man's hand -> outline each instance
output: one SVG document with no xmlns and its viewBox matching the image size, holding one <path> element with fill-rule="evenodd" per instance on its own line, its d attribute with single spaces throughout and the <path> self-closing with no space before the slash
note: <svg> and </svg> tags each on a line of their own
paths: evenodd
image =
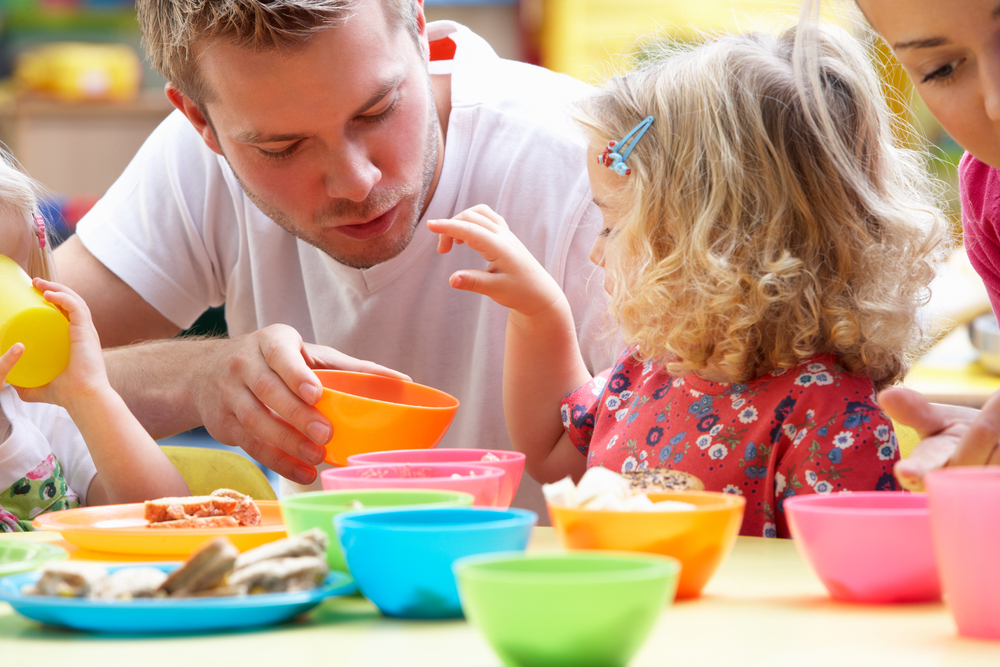
<svg viewBox="0 0 1000 667">
<path fill-rule="evenodd" d="M 879 404 L 894 421 L 914 428 L 922 440 L 908 458 L 897 462 L 895 466 L 896 477 L 903 487 L 912 491 L 922 491 L 925 474 L 937 468 L 960 465 L 1000 465 L 1000 391 L 993 394 L 980 410 L 965 407 L 931 404 L 920 393 L 904 388 L 890 388 L 879 394 Z"/>
<path fill-rule="evenodd" d="M 373 363 L 355 359 L 327 347 L 304 343 L 297 331 L 285 325 L 273 325 L 247 335 L 226 341 L 205 341 L 215 343 L 211 357 L 197 370 L 191 389 L 195 409 L 210 434 L 220 442 L 241 447 L 252 457 L 286 478 L 305 484 L 313 483 L 317 473 L 314 466 L 322 462 L 325 456 L 324 446 L 331 436 L 331 424 L 312 406 L 321 398 L 323 388 L 312 369 L 337 369 L 371 373 L 409 379 L 404 375 Z"/>
</svg>

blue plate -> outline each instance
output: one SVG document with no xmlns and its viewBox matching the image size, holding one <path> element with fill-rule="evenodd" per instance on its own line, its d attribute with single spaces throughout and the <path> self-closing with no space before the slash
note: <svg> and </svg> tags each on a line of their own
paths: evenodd
<svg viewBox="0 0 1000 667">
<path fill-rule="evenodd" d="M 331 572 L 320 587 L 308 591 L 205 598 L 105 600 L 29 595 L 21 594 L 22 585 L 37 582 L 41 572 L 36 571 L 0 578 L 0 599 L 9 603 L 20 615 L 46 624 L 87 631 L 107 633 L 149 633 L 153 634 L 201 632 L 259 627 L 283 622 L 311 609 L 328 597 L 348 595 L 356 591 L 353 579 L 343 572 Z M 177 564 L 163 565 L 137 565 L 107 568 L 109 572 L 133 567 L 155 567 L 168 572 L 176 568 Z"/>
</svg>

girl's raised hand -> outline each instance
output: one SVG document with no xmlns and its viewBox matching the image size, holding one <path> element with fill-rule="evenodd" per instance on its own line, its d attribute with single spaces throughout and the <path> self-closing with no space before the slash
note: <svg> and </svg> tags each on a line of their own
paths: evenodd
<svg viewBox="0 0 1000 667">
<path fill-rule="evenodd" d="M 479 205 L 462 212 L 452 219 L 427 221 L 429 230 L 441 235 L 437 250 L 443 254 L 450 250 L 454 241 L 463 243 L 479 253 L 489 263 L 485 270 L 467 270 L 457 271 L 451 275 L 449 282 L 452 287 L 485 295 L 502 305 L 529 317 L 541 313 L 565 298 L 557 283 L 509 228 L 503 218 L 486 205 Z"/>
<path fill-rule="evenodd" d="M 63 310 L 69 318 L 70 359 L 66 369 L 50 383 L 41 387 L 27 389 L 19 388 L 18 392 L 23 400 L 31 402 L 47 402 L 56 404 L 68 409 L 73 401 L 110 389 L 98 335 L 92 321 L 90 311 L 83 299 L 72 290 L 60 284 L 34 277 L 33 286 L 44 294 L 45 299 Z"/>
</svg>

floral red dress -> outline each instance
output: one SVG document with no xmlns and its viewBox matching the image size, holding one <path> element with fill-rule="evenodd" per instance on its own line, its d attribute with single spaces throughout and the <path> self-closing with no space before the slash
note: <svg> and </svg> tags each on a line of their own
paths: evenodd
<svg viewBox="0 0 1000 667">
<path fill-rule="evenodd" d="M 767 374 L 744 384 L 711 383 L 694 375 L 672 376 L 649 362 L 641 363 L 628 348 L 613 369 L 605 371 L 562 401 L 562 420 L 574 444 L 587 458 L 587 467 L 600 466 L 622 472 L 645 468 L 666 467 L 684 471 L 701 479 L 707 489 L 742 495 L 747 501 L 741 535 L 790 537 L 782 503 L 785 498 L 805 493 L 897 489 L 891 469 L 900 454 L 890 418 L 876 405 L 874 385 L 866 376 L 851 374 L 837 364 L 834 355 L 818 355 L 789 370 Z"/>
</svg>

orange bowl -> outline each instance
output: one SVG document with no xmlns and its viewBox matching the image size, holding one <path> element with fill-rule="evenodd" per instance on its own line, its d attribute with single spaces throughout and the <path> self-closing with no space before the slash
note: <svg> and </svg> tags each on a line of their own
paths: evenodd
<svg viewBox="0 0 1000 667">
<path fill-rule="evenodd" d="M 332 435 L 326 446 L 325 462 L 339 466 L 346 466 L 350 455 L 386 450 L 427 449 L 436 446 L 452 422 L 460 402 L 448 393 L 422 385 L 393 378 L 345 371 L 319 370 L 315 372 L 324 387 L 323 395 L 315 406 L 332 424 Z"/>
<path fill-rule="evenodd" d="M 733 546 L 741 526 L 745 502 L 743 496 L 707 491 L 648 493 L 651 501 L 673 500 L 697 505 L 693 511 L 625 512 L 573 508 L 549 503 L 548 509 L 553 527 L 562 545 L 569 549 L 593 549 L 642 552 L 673 556 L 682 562 L 677 599 L 697 597 Z"/>
</svg>

